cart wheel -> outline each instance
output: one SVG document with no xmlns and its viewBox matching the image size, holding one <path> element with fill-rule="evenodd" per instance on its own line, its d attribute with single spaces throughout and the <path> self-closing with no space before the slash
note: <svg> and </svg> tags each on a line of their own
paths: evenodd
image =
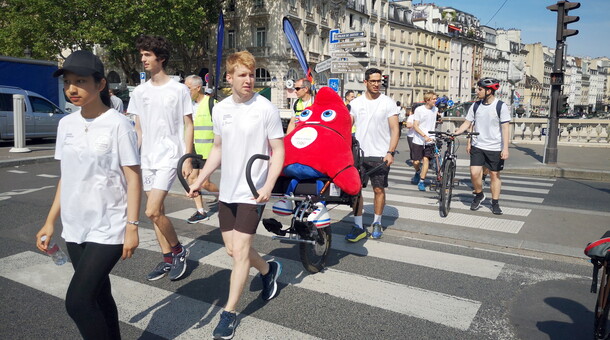
<svg viewBox="0 0 610 340">
<path fill-rule="evenodd" d="M 300 243 L 300 255 L 301 261 L 305 269 L 311 273 L 318 273 L 324 269 L 331 245 L 332 236 L 330 227 L 323 228 L 318 228 L 318 237 L 315 245 L 308 243 Z"/>
</svg>

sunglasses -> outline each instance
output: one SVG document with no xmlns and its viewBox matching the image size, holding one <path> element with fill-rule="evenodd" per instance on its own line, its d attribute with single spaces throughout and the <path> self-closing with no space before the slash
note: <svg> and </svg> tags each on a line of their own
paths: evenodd
<svg viewBox="0 0 610 340">
<path fill-rule="evenodd" d="M 294 87 L 295 90 L 298 91 L 302 89 L 305 89 L 305 87 Z"/>
</svg>

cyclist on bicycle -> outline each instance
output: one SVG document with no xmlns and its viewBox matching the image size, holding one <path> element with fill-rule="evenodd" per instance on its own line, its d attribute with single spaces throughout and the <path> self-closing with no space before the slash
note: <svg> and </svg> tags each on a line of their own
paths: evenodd
<svg viewBox="0 0 610 340">
<path fill-rule="evenodd" d="M 429 131 L 434 131 L 437 118 L 438 109 L 435 105 L 438 97 L 434 92 L 428 92 L 424 94 L 424 100 L 425 104 L 416 108 L 414 114 L 414 125 L 415 135 L 413 139 L 413 148 L 414 166 L 416 170 L 416 174 L 411 182 L 416 182 L 419 178 L 418 187 L 419 191 L 425 191 L 425 180 L 429 167 L 430 159 L 434 158 L 434 137 L 429 135 Z"/>
<path fill-rule="evenodd" d="M 471 106 L 464 122 L 454 133 L 458 134 L 467 131 L 474 123 L 474 130 L 480 134 L 471 138 L 472 146 L 470 152 L 470 172 L 475 196 L 470 207 L 471 210 L 478 210 L 485 197 L 482 186 L 482 179 L 483 165 L 490 170 L 492 203 L 491 207 L 494 214 L 501 215 L 502 211 L 499 205 L 499 200 L 501 188 L 500 172 L 504 166 L 504 162 L 509 156 L 509 123 L 511 119 L 510 112 L 506 104 L 495 98 L 495 93 L 500 87 L 500 81 L 492 78 L 484 78 L 478 81 L 476 91 L 479 101 Z"/>
</svg>

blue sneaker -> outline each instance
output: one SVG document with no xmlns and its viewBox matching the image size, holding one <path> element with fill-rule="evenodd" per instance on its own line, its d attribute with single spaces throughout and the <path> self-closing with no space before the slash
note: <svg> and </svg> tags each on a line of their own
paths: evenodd
<svg viewBox="0 0 610 340">
<path fill-rule="evenodd" d="M 381 237 L 383 233 L 381 224 L 379 222 L 375 222 L 374 224 L 373 222 L 372 229 L 371 238 L 376 239 L 382 238 Z"/>
<path fill-rule="evenodd" d="M 260 274 L 263 284 L 263 288 L 261 296 L 264 301 L 270 300 L 276 296 L 277 292 L 277 280 L 282 271 L 282 266 L 280 262 L 274 261 L 269 261 L 269 272 L 265 275 Z"/>
<path fill-rule="evenodd" d="M 412 176 L 411 183 L 415 185 L 420 181 L 420 173 L 418 172 L 417 171 L 413 177 Z"/>
<path fill-rule="evenodd" d="M 232 339 L 234 335 L 236 323 L 236 313 L 226 312 L 228 311 L 223 311 L 220 316 L 220 320 L 213 332 L 214 339 Z"/>
<path fill-rule="evenodd" d="M 426 190 L 424 181 L 422 180 L 420 180 L 418 186 L 419 191 L 424 191 Z"/>
<path fill-rule="evenodd" d="M 169 278 L 173 281 L 177 280 L 182 277 L 185 272 L 187 268 L 187 264 L 186 260 L 189 255 L 189 250 L 183 246 L 181 252 L 173 255 L 171 267 L 168 273 Z"/>
<path fill-rule="evenodd" d="M 368 236 L 368 234 L 366 230 L 357 226 L 353 226 L 352 230 L 345 237 L 346 240 L 350 242 L 357 242 L 362 239 Z"/>
<path fill-rule="evenodd" d="M 150 281 L 155 281 L 160 279 L 167 275 L 171 268 L 171 264 L 165 262 L 161 262 L 148 274 L 147 275 L 147 280 Z"/>
</svg>

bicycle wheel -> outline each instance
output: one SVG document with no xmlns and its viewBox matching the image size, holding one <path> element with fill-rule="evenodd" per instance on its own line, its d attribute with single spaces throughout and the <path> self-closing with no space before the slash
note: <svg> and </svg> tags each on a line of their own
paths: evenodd
<svg viewBox="0 0 610 340">
<path fill-rule="evenodd" d="M 317 228 L 318 235 L 315 246 L 309 243 L 300 243 L 300 258 L 303 265 L 306 270 L 311 273 L 319 273 L 325 266 L 331 245 L 332 236 L 330 227 Z"/>
<path fill-rule="evenodd" d="M 608 280 L 610 277 L 610 272 L 607 271 L 606 267 L 606 263 L 604 263 L 603 270 L 602 279 L 599 291 L 595 308 L 594 315 L 595 319 L 594 324 L 594 339 L 599 340 L 603 340 L 608 338 L 610 334 L 606 328 L 610 309 L 609 293 L 610 287 L 608 287 Z"/>
<path fill-rule="evenodd" d="M 446 217 L 449 213 L 452 195 L 453 181 L 455 174 L 455 161 L 451 159 L 448 159 L 443 166 L 441 187 L 440 188 L 440 201 L 439 208 L 441 217 Z"/>
</svg>

